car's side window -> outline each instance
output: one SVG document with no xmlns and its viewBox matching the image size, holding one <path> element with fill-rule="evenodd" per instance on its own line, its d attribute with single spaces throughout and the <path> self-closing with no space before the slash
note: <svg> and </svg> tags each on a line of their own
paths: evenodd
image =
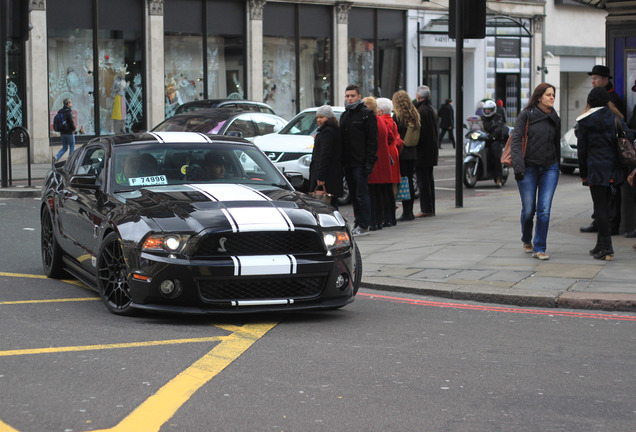
<svg viewBox="0 0 636 432">
<path fill-rule="evenodd" d="M 79 174 L 94 174 L 97 176 L 99 176 L 104 167 L 104 160 L 105 152 L 102 147 L 93 147 L 86 150 L 82 159 L 78 166 L 76 173 Z"/>
<path fill-rule="evenodd" d="M 258 129 L 258 132 L 260 135 L 279 132 L 286 124 L 282 122 L 277 119 L 278 118 L 257 114 L 253 114 L 252 118 Z"/>
<path fill-rule="evenodd" d="M 241 137 L 245 138 L 252 137 L 256 135 L 253 124 L 251 120 L 248 116 L 240 117 L 235 119 L 228 128 L 225 135 L 230 135 L 230 132 L 239 132 Z"/>
</svg>

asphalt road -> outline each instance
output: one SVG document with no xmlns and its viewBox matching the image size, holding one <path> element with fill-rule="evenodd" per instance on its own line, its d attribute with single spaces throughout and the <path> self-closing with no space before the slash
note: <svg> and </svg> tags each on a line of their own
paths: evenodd
<svg viewBox="0 0 636 432">
<path fill-rule="evenodd" d="M 636 314 L 529 309 L 454 302 L 362 290 L 354 303 L 338 311 L 222 318 L 152 315 L 130 318 L 112 316 L 91 291 L 74 281 L 52 281 L 41 276 L 37 200 L 0 200 L 2 226 L 0 268 L 0 432 L 116 430 L 120 431 L 494 431 L 605 431 L 632 430 L 636 417 L 636 377 Z"/>
</svg>

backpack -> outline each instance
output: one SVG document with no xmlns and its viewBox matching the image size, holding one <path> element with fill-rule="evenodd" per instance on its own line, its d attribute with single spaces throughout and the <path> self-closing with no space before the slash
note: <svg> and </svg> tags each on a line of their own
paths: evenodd
<svg viewBox="0 0 636 432">
<path fill-rule="evenodd" d="M 67 123 L 66 118 L 63 112 L 58 112 L 55 116 L 53 120 L 53 125 L 54 131 L 59 132 L 66 132 L 67 128 Z"/>
</svg>

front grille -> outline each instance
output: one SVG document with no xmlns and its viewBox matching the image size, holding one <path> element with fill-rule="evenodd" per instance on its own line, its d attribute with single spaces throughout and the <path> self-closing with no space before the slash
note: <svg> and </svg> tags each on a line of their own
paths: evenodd
<svg viewBox="0 0 636 432">
<path fill-rule="evenodd" d="M 224 257 L 228 256 L 290 254 L 296 255 L 318 253 L 324 253 L 324 246 L 318 233 L 314 231 L 294 230 L 296 231 L 279 232 L 211 233 L 201 239 L 193 256 L 195 258 Z"/>
<path fill-rule="evenodd" d="M 323 289 L 324 281 L 324 277 L 297 277 L 293 278 L 253 279 L 229 280 L 199 280 L 198 282 L 201 299 L 208 302 L 217 301 L 250 300 L 279 299 L 291 298 L 296 299 L 305 299 L 314 298 L 320 295 Z"/>
<path fill-rule="evenodd" d="M 283 153 L 280 157 L 280 159 L 276 162 L 281 162 L 297 160 L 309 153 Z"/>
</svg>

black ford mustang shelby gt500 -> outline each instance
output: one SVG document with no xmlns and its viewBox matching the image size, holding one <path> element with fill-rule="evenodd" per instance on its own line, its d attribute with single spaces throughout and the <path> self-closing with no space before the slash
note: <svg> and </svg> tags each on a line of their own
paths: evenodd
<svg viewBox="0 0 636 432">
<path fill-rule="evenodd" d="M 117 314 L 129 314 L 137 310 L 148 310 L 202 313 L 247 312 L 337 308 L 352 302 L 360 284 L 362 264 L 359 251 L 341 214 L 320 201 L 295 191 L 290 183 L 254 145 L 242 139 L 187 132 L 157 132 L 95 138 L 73 153 L 66 163 L 56 163 L 44 182 L 41 210 L 41 246 L 44 271 L 48 277 L 62 277 L 66 271 L 97 290 L 108 309 Z"/>
</svg>

